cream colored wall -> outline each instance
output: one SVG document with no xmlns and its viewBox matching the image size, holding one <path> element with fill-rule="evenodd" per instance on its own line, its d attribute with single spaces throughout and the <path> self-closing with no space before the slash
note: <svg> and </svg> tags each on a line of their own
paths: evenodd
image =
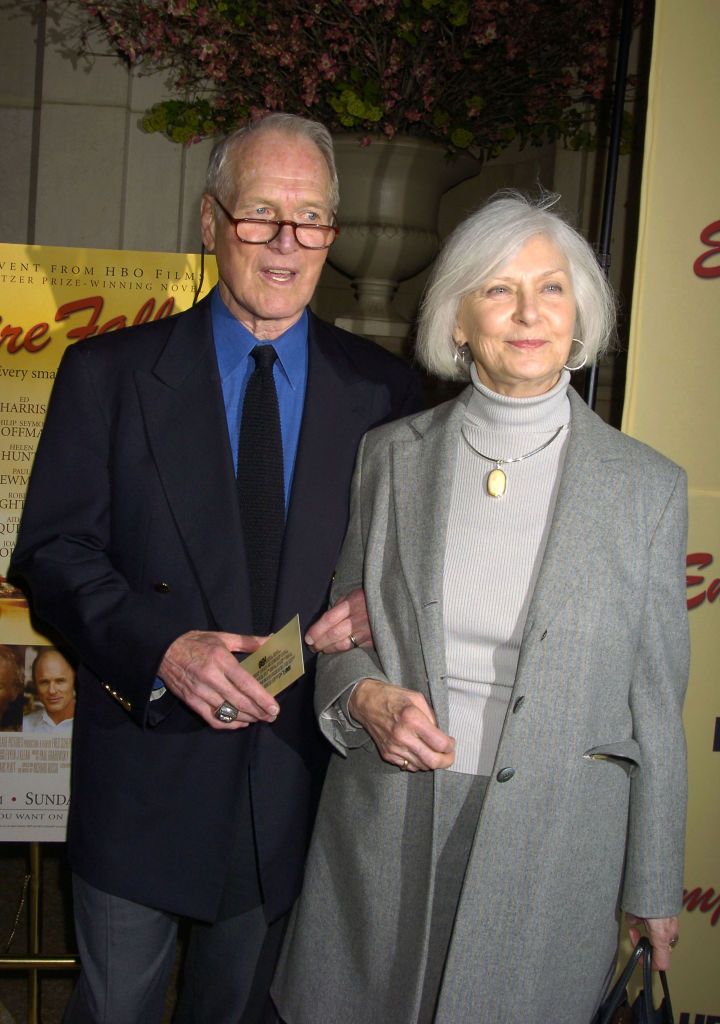
<svg viewBox="0 0 720 1024">
<path fill-rule="evenodd" d="M 167 97 L 162 76 L 143 76 L 107 56 L 99 56 L 92 65 L 71 60 L 62 50 L 69 23 L 61 0 L 48 0 L 47 4 L 25 1 L 0 8 L 0 129 L 5 157 L 5 193 L 0 208 L 0 241 L 44 244 L 172 251 L 199 251 L 198 208 L 210 143 L 206 141 L 185 149 L 161 137 L 142 133 L 139 120 L 149 105 Z M 453 189 L 442 199 L 438 229 L 442 238 L 468 213 L 499 187 L 513 186 L 534 192 L 538 185 L 563 192 L 563 206 L 593 238 L 597 231 L 599 183 L 595 155 L 575 153 L 549 146 L 539 149 L 510 149 L 483 167 L 480 174 Z M 327 267 L 313 305 L 328 320 L 352 312 L 354 297 L 347 278 Z M 400 285 L 395 301 L 398 312 L 412 321 L 427 276 L 426 272 Z M 625 200 L 628 190 L 628 161 L 624 159 L 615 216 L 616 254 L 622 251 Z M 610 374 L 606 368 L 601 375 L 600 412 L 607 416 Z M 623 278 L 618 262 L 611 273 L 616 284 Z"/>
<path fill-rule="evenodd" d="M 150 104 L 166 97 L 161 77 L 132 73 L 112 58 L 100 56 L 90 68 L 84 61 L 74 67 L 56 39 L 70 25 L 57 0 L 48 0 L 46 18 L 41 3 L 35 5 L 39 20 L 33 23 L 28 2 L 0 9 L 0 131 L 3 139 L 11 139 L 14 158 L 4 176 L 10 190 L 10 201 L 0 204 L 0 238 L 5 241 L 44 244 L 198 252 L 197 210 L 210 144 L 206 142 L 185 150 L 158 136 L 144 134 L 139 127 L 141 115 Z M 37 54 L 37 33 L 46 41 Z"/>
</svg>

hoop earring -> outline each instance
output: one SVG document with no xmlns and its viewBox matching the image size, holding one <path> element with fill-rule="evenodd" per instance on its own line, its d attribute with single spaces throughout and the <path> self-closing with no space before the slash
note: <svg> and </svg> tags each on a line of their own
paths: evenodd
<svg viewBox="0 0 720 1024">
<path fill-rule="evenodd" d="M 468 368 L 471 361 L 470 351 L 467 344 L 455 345 L 455 351 L 453 357 L 455 364 L 464 368 Z"/>
<path fill-rule="evenodd" d="M 564 368 L 571 372 L 579 370 L 583 368 L 587 362 L 587 351 L 585 351 L 585 344 L 579 339 L 573 337 L 572 342 L 580 346 L 584 352 L 582 360 L 578 365 L 572 366 L 568 364 L 564 364 Z"/>
</svg>

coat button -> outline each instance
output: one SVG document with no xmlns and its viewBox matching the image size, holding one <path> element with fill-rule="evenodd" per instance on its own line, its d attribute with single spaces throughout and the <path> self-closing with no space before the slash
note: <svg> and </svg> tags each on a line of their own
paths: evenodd
<svg viewBox="0 0 720 1024">
<path fill-rule="evenodd" d="M 159 582 L 155 583 L 153 588 L 156 592 L 161 593 L 168 593 L 170 590 L 170 585 L 164 581 Z"/>
<path fill-rule="evenodd" d="M 517 713 L 520 709 L 524 703 L 525 699 L 525 695 L 521 695 L 523 696 L 518 697 L 513 706 L 513 713 Z"/>
<path fill-rule="evenodd" d="M 505 767 L 498 772 L 496 777 L 498 782 L 503 783 L 512 779 L 515 773 L 515 769 L 511 767 Z"/>
</svg>

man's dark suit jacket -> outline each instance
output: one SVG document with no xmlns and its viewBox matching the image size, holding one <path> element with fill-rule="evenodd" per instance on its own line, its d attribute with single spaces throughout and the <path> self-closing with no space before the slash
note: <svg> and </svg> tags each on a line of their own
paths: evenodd
<svg viewBox="0 0 720 1024">
<path fill-rule="evenodd" d="M 212 729 L 170 693 L 150 703 L 151 684 L 165 651 L 176 636 L 193 629 L 251 633 L 248 578 L 237 492 L 213 339 L 209 301 L 179 316 L 77 343 L 66 351 L 59 369 L 30 483 L 11 572 L 30 591 L 34 612 L 73 645 L 80 661 L 74 734 L 73 781 L 68 842 L 72 869 L 95 887 L 143 904 L 209 921 L 216 917 L 232 847 L 239 781 L 249 758 L 258 863 L 267 910 L 273 918 L 288 910 L 299 890 L 305 853 L 327 755 L 312 714 L 313 667 L 278 699 L 282 710 L 276 722 L 223 733 Z M 418 408 L 417 381 L 408 367 L 373 344 L 310 317 L 307 390 L 278 585 L 274 629 L 299 612 L 303 631 L 326 609 L 330 581 L 346 528 L 350 484 L 358 440 L 372 426 Z"/>
</svg>

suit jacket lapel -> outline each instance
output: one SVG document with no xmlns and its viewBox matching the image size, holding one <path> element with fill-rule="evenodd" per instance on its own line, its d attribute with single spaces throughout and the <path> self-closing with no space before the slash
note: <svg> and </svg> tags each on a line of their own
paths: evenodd
<svg viewBox="0 0 720 1024">
<path fill-rule="evenodd" d="M 371 418 L 368 411 L 373 399 L 371 385 L 355 371 L 331 328 L 310 313 L 308 339 L 308 380 L 280 569 L 274 619 L 275 627 L 283 626 L 297 611 L 305 619 L 319 611 L 327 599 L 331 573 L 346 530 L 349 488 L 356 447 Z"/>
<path fill-rule="evenodd" d="M 409 423 L 418 435 L 415 440 L 394 442 L 392 453 L 394 506 L 401 565 L 414 603 L 431 698 L 440 728 L 447 729 L 447 694 L 444 682 L 446 671 L 444 649 L 443 610 L 443 574 L 445 543 L 457 453 L 457 441 L 470 390 L 457 400 L 437 407 L 428 423 L 428 415 L 424 414 Z"/>
<path fill-rule="evenodd" d="M 136 382 L 151 449 L 170 505 L 216 628 L 246 633 L 251 629 L 245 554 L 224 405 L 214 348 L 209 300 L 205 300 L 196 307 L 178 317 L 164 349 L 151 372 L 137 371 Z"/>
</svg>

